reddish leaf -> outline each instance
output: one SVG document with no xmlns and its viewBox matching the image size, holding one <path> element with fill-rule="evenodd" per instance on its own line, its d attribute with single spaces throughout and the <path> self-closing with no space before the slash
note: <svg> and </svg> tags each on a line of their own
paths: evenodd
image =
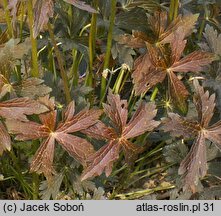
<svg viewBox="0 0 221 216">
<path fill-rule="evenodd" d="M 44 28 L 47 24 L 49 20 L 50 17 L 53 17 L 54 11 L 54 1 L 52 0 L 38 0 L 35 2 L 34 9 L 34 37 L 36 38 L 38 35 Z"/>
<path fill-rule="evenodd" d="M 58 127 L 57 130 L 57 132 L 61 132 L 62 131 L 66 133 L 71 133 L 85 129 L 96 123 L 98 119 L 102 112 L 99 110 L 91 110 L 85 109 L 83 110 L 70 119 L 66 119 L 66 122 Z M 70 106 L 72 106 L 71 103 Z"/>
<path fill-rule="evenodd" d="M 50 111 L 54 111 L 55 107 L 55 102 L 53 96 L 52 98 L 48 98 L 51 96 L 47 95 L 46 96 L 38 98 L 38 102 L 43 105 L 47 107 Z"/>
<path fill-rule="evenodd" d="M 176 75 L 172 72 L 170 72 L 169 74 L 168 72 L 169 80 L 169 94 L 172 100 L 172 103 L 177 105 L 175 106 L 177 107 L 184 113 L 188 112 L 187 111 L 187 107 L 186 100 L 189 94 L 184 85 L 183 82 L 178 79 Z"/>
<path fill-rule="evenodd" d="M 7 130 L 8 128 L 9 133 L 14 134 L 18 134 L 15 139 L 18 140 L 24 140 L 22 141 L 29 140 L 42 138 L 46 138 L 48 135 L 50 131 L 48 127 L 35 122 L 21 122 L 13 120 L 6 120 Z"/>
<path fill-rule="evenodd" d="M 84 165 L 85 165 L 86 161 L 89 158 L 87 157 L 93 153 L 94 153 L 94 149 L 92 145 L 86 140 L 82 138 L 68 134 L 62 132 L 58 132 L 56 133 L 55 134 L 55 138 L 70 155 L 73 156 Z"/>
<path fill-rule="evenodd" d="M 41 145 L 35 155 L 31 163 L 30 170 L 32 172 L 36 172 L 40 174 L 43 173 L 47 178 L 50 181 L 52 177 L 52 174 L 55 174 L 55 171 L 53 167 L 54 150 L 55 144 L 55 139 L 53 136 L 49 136 Z"/>
<path fill-rule="evenodd" d="M 151 103 L 149 104 L 141 103 L 139 107 L 129 122 L 127 123 L 128 114 L 127 105 L 127 101 L 121 100 L 119 95 L 113 95 L 111 91 L 109 91 L 108 98 L 108 104 L 104 104 L 104 110 L 111 120 L 114 125 L 114 128 L 107 127 L 106 125 L 100 122 L 87 129 L 80 131 L 94 138 L 99 139 L 104 139 L 109 141 L 107 145 L 105 145 L 88 159 L 88 167 L 84 171 L 82 176 L 82 180 L 99 175 L 105 170 L 107 176 L 111 174 L 113 163 L 119 158 L 119 153 L 123 150 L 127 164 L 131 164 L 142 150 L 142 148 L 133 144 L 129 141 L 127 139 L 135 137 L 144 133 L 147 131 L 151 131 L 160 124 L 153 119 L 156 115 L 155 105 Z"/>
<path fill-rule="evenodd" d="M 156 11 L 153 16 L 150 16 L 149 19 L 149 23 L 152 30 L 156 38 L 159 39 L 161 35 L 162 34 L 166 31 L 167 25 L 167 13 L 164 11 Z"/>
<path fill-rule="evenodd" d="M 194 97 L 194 101 L 196 108 L 198 112 L 198 119 L 202 126 L 204 127 L 208 127 L 209 123 L 211 120 L 214 113 L 215 103 L 215 94 L 213 94 L 210 96 L 208 91 L 204 92 L 204 91 L 203 87 L 200 86 L 198 81 L 195 78 L 194 82 L 194 86 L 196 90 L 195 96 Z"/>
<path fill-rule="evenodd" d="M 24 121 L 24 125 L 28 120 L 26 116 L 26 115 L 39 114 L 48 111 L 47 107 L 35 101 L 28 98 L 15 98 L 17 99 L 7 100 L 9 101 L 0 102 L 0 117 L 5 118 L 7 122 L 8 121 L 14 120 L 12 121 L 15 122 Z M 10 137 L 3 124 L 0 121 L 0 154 L 2 154 L 3 150 L 7 149 L 10 150 L 11 146 L 11 141 Z M 16 124 L 16 126 L 12 123 L 12 126 L 16 127 L 16 130 L 17 129 L 22 127 L 23 125 Z M 26 128 L 23 129 L 26 130 Z"/>
<path fill-rule="evenodd" d="M 170 134 L 174 137 L 179 137 L 181 136 L 186 139 L 189 139 L 197 135 L 200 128 L 200 126 L 198 122 L 184 118 L 174 113 L 168 113 L 168 118 L 164 119 L 163 120 L 164 125 L 163 123 L 162 129 L 166 132 L 170 132 Z"/>
<path fill-rule="evenodd" d="M 195 188 L 200 178 L 205 176 L 207 171 L 206 160 L 206 154 L 205 139 L 208 139 L 216 144 L 221 151 L 221 120 L 211 126 L 209 124 L 212 118 L 214 110 L 215 104 L 215 96 L 214 94 L 210 96 L 208 91 L 204 91 L 203 87 L 200 86 L 197 80 L 194 80 L 194 85 L 196 92 L 194 98 L 195 104 L 198 114 L 198 122 L 196 121 L 186 119 L 176 114 L 170 113 L 168 118 L 164 121 L 163 131 L 170 131 L 172 136 L 183 136 L 184 138 L 188 138 L 197 137 L 189 153 L 181 163 L 179 173 L 185 177 L 183 177 L 184 183 L 184 189 L 190 189 L 195 193 Z"/>
<path fill-rule="evenodd" d="M 107 100 L 109 104 L 103 104 L 104 110 L 107 115 L 113 122 L 113 123 L 118 127 L 120 134 L 126 125 L 128 114 L 127 106 L 127 101 L 125 100 L 121 100 L 119 95 L 113 95 L 113 94 L 110 90 L 109 93 L 107 97 Z"/>
<path fill-rule="evenodd" d="M 207 172 L 207 166 L 206 153 L 205 138 L 204 134 L 200 132 L 197 138 L 190 151 L 183 161 L 182 161 L 180 165 L 179 172 L 180 175 L 184 175 L 184 190 L 186 190 L 190 189 L 194 192 L 196 192 L 195 185 L 197 185 L 200 178 L 205 176 Z"/>
<path fill-rule="evenodd" d="M 182 29 L 178 28 L 178 30 L 173 34 L 173 38 L 171 42 L 171 50 L 166 46 L 157 47 L 147 43 L 148 53 L 141 58 L 138 59 L 135 63 L 135 70 L 132 76 L 134 84 L 135 91 L 136 95 L 144 93 L 158 83 L 161 83 L 167 76 L 169 81 L 169 90 L 170 96 L 174 105 L 185 113 L 187 105 L 186 104 L 186 100 L 188 93 L 185 87 L 181 81 L 177 78 L 174 72 L 195 72 L 202 71 L 204 66 L 210 63 L 215 59 L 213 54 L 205 52 L 197 51 L 190 54 L 183 58 L 181 56 L 186 44 L 186 39 L 184 41 L 185 33 Z"/>
<path fill-rule="evenodd" d="M 189 72 L 189 71 L 193 72 L 197 72 L 202 71 L 203 67 L 209 64 L 213 61 L 215 60 L 214 55 L 211 53 L 200 51 L 194 51 L 194 52 L 188 55 L 179 61 L 176 62 L 168 69 L 175 72 Z"/>
<path fill-rule="evenodd" d="M 173 38 L 173 43 L 171 43 L 172 56 L 171 57 L 173 63 L 179 61 L 179 60 L 181 57 L 187 42 L 187 40 L 184 40 L 185 36 L 185 34 L 183 30 L 184 29 L 179 28 L 177 31 L 177 33 L 174 33 Z"/>
<path fill-rule="evenodd" d="M 179 31 L 180 31 L 181 28 L 184 34 L 184 38 L 185 37 L 189 36 L 192 32 L 196 23 L 197 20 L 199 16 L 199 14 L 188 14 L 188 15 L 181 17 L 183 16 L 178 16 L 169 26 L 165 32 L 160 36 L 160 39 L 161 43 L 168 43 L 172 41 L 175 33 Z"/>
<path fill-rule="evenodd" d="M 138 154 L 142 152 L 143 150 L 143 148 L 135 145 L 129 141 L 125 139 L 121 139 L 121 146 L 124 152 L 125 158 L 126 163 L 130 165 L 134 163 L 134 162 L 137 158 Z"/>
<path fill-rule="evenodd" d="M 47 96 L 44 97 L 39 99 L 40 103 L 48 107 L 50 111 L 46 113 L 39 115 L 40 120 L 41 124 L 29 121 L 25 122 L 11 120 L 7 120 L 6 123 L 9 132 L 16 135 L 16 140 L 29 140 L 43 138 L 47 140 L 42 143 L 40 148 L 36 154 L 34 158 L 35 158 L 31 166 L 31 171 L 43 172 L 46 177 L 50 179 L 52 169 L 53 159 L 54 155 L 53 155 L 55 140 L 72 156 L 84 164 L 86 159 L 94 152 L 93 146 L 88 142 L 85 139 L 69 134 L 70 133 L 85 129 L 91 126 L 97 122 L 99 117 L 103 113 L 99 110 L 90 110 L 86 109 L 75 115 L 74 114 L 74 102 L 70 103 L 65 113 L 65 118 L 63 122 L 59 123 L 56 128 L 56 121 L 57 113 L 54 109 L 54 101 Z"/>
<path fill-rule="evenodd" d="M 156 107 L 154 103 L 150 103 L 146 104 L 143 102 L 142 102 L 136 111 L 127 125 L 124 129 L 122 134 L 124 138 L 129 139 L 140 135 L 147 131 L 151 131 L 159 125 L 159 122 L 153 120 L 157 113 Z"/>
<path fill-rule="evenodd" d="M 92 177 L 98 176 L 102 174 L 103 170 L 105 170 L 106 177 L 107 175 L 108 177 L 111 173 L 113 164 L 119 157 L 120 148 L 120 144 L 116 141 L 118 140 L 111 140 L 108 144 L 104 146 L 100 149 L 87 160 L 91 163 L 90 164 L 84 171 L 81 179 L 82 181 Z"/>
<path fill-rule="evenodd" d="M 7 119 L 16 119 L 22 121 L 27 121 L 26 115 L 39 114 L 48 111 L 48 109 L 44 106 L 35 101 L 28 98 L 15 98 L 17 99 L 12 99 L 4 102 L 0 102 L 0 116 Z"/>
<path fill-rule="evenodd" d="M 205 137 L 216 144 L 217 148 L 219 148 L 221 151 L 221 121 L 218 121 L 218 122 L 209 127 L 208 129 L 204 131 L 204 133 Z"/>
<path fill-rule="evenodd" d="M 157 84 L 163 82 L 167 76 L 169 80 L 169 93 L 173 103 L 176 107 L 185 112 L 187 108 L 186 100 L 188 93 L 185 87 L 175 76 L 172 72 L 195 72 L 202 71 L 203 66 L 207 65 L 214 60 L 213 54 L 199 51 L 193 52 L 182 59 L 182 54 L 186 44 L 186 40 L 184 40 L 187 36 L 191 34 L 199 15 L 199 14 L 183 16 L 179 16 L 170 23 L 167 19 L 167 12 L 160 11 L 156 11 L 153 16 L 149 16 L 149 21 L 150 27 L 154 36 L 149 37 L 149 36 L 142 34 L 138 34 L 134 37 L 125 36 L 121 38 L 120 42 L 128 44 L 130 46 L 140 47 L 145 42 L 149 53 L 137 58 L 134 65 L 134 71 L 132 75 L 135 90 L 135 94 L 139 95 L 144 93 Z M 165 43 L 170 43 L 170 47 L 166 46 Z"/>
<path fill-rule="evenodd" d="M 85 130 L 80 131 L 83 132 L 85 134 L 86 134 L 91 137 L 97 139 L 109 140 L 113 139 L 117 139 L 118 135 L 117 137 L 116 131 L 112 128 L 108 127 L 103 123 L 100 121 L 98 122 L 94 125 L 90 127 Z"/>
<path fill-rule="evenodd" d="M 118 36 L 119 37 L 115 39 L 121 44 L 125 44 L 130 47 L 135 48 L 141 48 L 145 47 L 145 41 L 148 41 L 148 38 L 145 33 L 138 31 L 134 31 L 133 30 L 132 35 L 127 34 Z"/>
<path fill-rule="evenodd" d="M 158 83 L 160 83 L 165 79 L 166 75 L 165 71 L 161 71 L 163 70 L 157 68 L 152 65 L 151 64 L 148 53 L 143 56 L 140 56 L 135 62 L 134 69 L 135 69 L 132 75 L 134 86 L 135 91 L 136 95 L 139 95 L 147 91 Z"/>
</svg>

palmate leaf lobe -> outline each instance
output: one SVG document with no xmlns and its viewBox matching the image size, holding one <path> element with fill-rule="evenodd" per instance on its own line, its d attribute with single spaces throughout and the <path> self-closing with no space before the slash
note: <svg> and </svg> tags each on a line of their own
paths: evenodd
<svg viewBox="0 0 221 216">
<path fill-rule="evenodd" d="M 164 126 L 162 127 L 165 132 L 170 132 L 171 135 L 177 137 L 190 138 L 195 137 L 195 141 L 186 157 L 183 160 L 180 165 L 179 174 L 183 175 L 184 190 L 191 190 L 192 192 L 196 192 L 196 186 L 198 183 L 199 179 L 205 176 L 207 172 L 206 148 L 205 141 L 207 139 L 215 143 L 218 148 L 221 149 L 221 120 L 210 126 L 210 122 L 213 116 L 215 104 L 215 95 L 209 95 L 209 91 L 204 91 L 203 87 L 199 85 L 199 83 L 195 78 L 194 83 L 195 90 L 194 101 L 198 114 L 198 120 L 194 121 L 180 116 L 178 114 L 170 113 L 168 117 L 164 122 Z"/>
<path fill-rule="evenodd" d="M 26 116 L 26 115 L 39 114 L 48 111 L 47 107 L 35 101 L 28 98 L 17 98 L 9 100 L 1 102 L 0 103 L 0 117 L 8 120 L 21 121 L 27 122 L 28 120 Z M 4 150 L 10 150 L 11 148 L 11 140 L 9 135 L 3 123 L 0 120 L 0 155 L 2 154 Z"/>
<path fill-rule="evenodd" d="M 7 119 L 11 119 L 23 121 L 28 121 L 26 115 L 39 114 L 48 111 L 48 109 L 43 105 L 38 102 L 28 98 L 14 98 L 16 99 L 11 99 L 7 101 L 1 102 L 0 103 L 0 116 Z"/>
<path fill-rule="evenodd" d="M 119 157 L 119 153 L 123 150 L 125 157 L 126 162 L 129 164 L 133 163 L 139 153 L 144 149 L 131 143 L 128 139 L 141 135 L 147 131 L 151 131 L 159 125 L 158 121 L 153 120 L 157 113 L 156 106 L 152 103 L 144 104 L 146 103 L 142 102 L 133 116 L 129 122 L 127 122 L 128 117 L 127 102 L 126 100 L 121 100 L 119 95 L 115 95 L 109 90 L 108 99 L 108 104 L 104 104 L 104 111 L 111 121 L 114 127 L 112 128 L 107 126 L 103 123 L 99 121 L 99 122 L 85 130 L 82 130 L 82 132 L 96 139 L 101 139 L 106 140 L 109 142 L 105 145 L 95 153 L 90 156 L 87 161 L 88 165 L 84 171 L 82 175 L 82 180 L 100 175 L 104 170 L 107 176 L 109 176 L 112 170 L 113 164 Z"/>
<path fill-rule="evenodd" d="M 197 185 L 200 178 L 205 176 L 207 172 L 207 168 L 206 151 L 205 138 L 204 134 L 200 132 L 197 137 L 189 152 L 185 158 L 181 163 L 178 172 L 180 175 L 184 175 L 184 179 L 185 183 L 184 190 L 191 188 L 192 192 L 196 192 L 195 189 L 195 185 Z"/>
<path fill-rule="evenodd" d="M 96 123 L 98 119 L 102 112 L 101 110 L 93 110 L 85 109 L 75 115 L 74 116 L 75 108 L 73 100 L 68 106 L 66 111 L 64 115 L 65 116 L 64 120 L 56 125 L 57 112 L 54 108 L 54 101 L 46 96 L 40 99 L 41 103 L 47 106 L 51 110 L 44 114 L 39 115 L 40 123 L 29 121 L 28 122 L 8 120 L 6 122 L 7 127 L 9 132 L 16 135 L 15 139 L 25 141 L 23 140 L 27 140 L 38 139 L 43 138 L 44 140 L 35 155 L 32 161 L 30 170 L 33 172 L 43 173 L 49 180 L 54 173 L 53 164 L 54 153 L 55 140 L 72 156 L 84 165 L 86 160 L 88 156 L 94 153 L 94 149 L 92 145 L 86 140 L 80 137 L 70 134 L 87 128 L 91 126 Z"/>
<path fill-rule="evenodd" d="M 33 35 L 35 39 L 42 30 L 43 30 L 48 23 L 50 17 L 53 17 L 54 11 L 54 0 L 37 0 L 34 6 L 34 24 Z"/>
<path fill-rule="evenodd" d="M 204 36 L 205 37 L 210 48 L 212 52 L 219 56 L 221 56 L 221 34 L 218 34 L 217 30 L 215 30 L 212 26 L 208 25 L 206 25 Z"/>
</svg>

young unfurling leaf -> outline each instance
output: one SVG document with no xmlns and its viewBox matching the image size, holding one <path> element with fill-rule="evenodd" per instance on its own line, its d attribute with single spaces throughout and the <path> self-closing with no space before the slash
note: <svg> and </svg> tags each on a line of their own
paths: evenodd
<svg viewBox="0 0 221 216">
<path fill-rule="evenodd" d="M 181 136 L 184 138 L 196 137 L 195 141 L 185 159 L 181 162 L 179 170 L 179 174 L 184 175 L 184 189 L 190 189 L 195 193 L 195 186 L 198 184 L 199 178 L 206 176 L 207 167 L 206 160 L 206 155 L 205 138 L 215 143 L 218 148 L 221 149 L 221 120 L 211 126 L 209 124 L 213 116 L 215 105 L 215 96 L 214 94 L 210 96 L 208 91 L 205 92 L 203 88 L 199 84 L 197 80 L 194 80 L 195 93 L 194 97 L 194 101 L 198 114 L 198 120 L 195 121 L 185 118 L 173 113 L 169 113 L 169 117 L 165 121 L 163 128 L 165 132 L 170 132 L 172 136 L 180 137 Z"/>
<path fill-rule="evenodd" d="M 64 121 L 59 123 L 57 126 L 56 122 L 57 112 L 54 108 L 54 101 L 46 96 L 42 98 L 39 101 L 50 109 L 50 111 L 39 116 L 41 123 L 38 123 L 30 121 L 25 122 L 21 121 L 7 120 L 6 123 L 9 133 L 16 134 L 16 139 L 21 141 L 27 140 L 38 139 L 43 138 L 44 140 L 35 155 L 32 161 L 31 166 L 31 171 L 34 172 L 43 173 L 49 180 L 54 172 L 53 166 L 53 162 L 55 141 L 57 141 L 69 154 L 75 158 L 84 165 L 86 159 L 94 152 L 94 148 L 88 141 L 84 139 L 71 134 L 72 133 L 85 129 L 91 126 L 96 123 L 98 119 L 101 114 L 101 110 L 93 110 L 85 109 L 78 113 L 74 115 L 75 109 L 74 102 L 71 102 L 68 106 L 64 116 L 65 116 Z"/>
<path fill-rule="evenodd" d="M 120 99 L 119 95 L 113 95 L 111 90 L 107 98 L 109 104 L 104 104 L 104 111 L 111 120 L 115 128 L 110 128 L 103 123 L 99 122 L 85 130 L 81 131 L 84 133 L 96 139 L 100 139 L 107 140 L 108 144 L 105 145 L 95 153 L 90 156 L 87 160 L 88 166 L 84 171 L 82 176 L 82 180 L 99 175 L 105 170 L 106 176 L 109 176 L 112 170 L 113 163 L 118 159 L 119 153 L 123 150 L 125 157 L 127 163 L 132 163 L 136 157 L 139 152 L 141 152 L 142 148 L 135 145 L 128 140 L 129 139 L 141 135 L 147 131 L 151 131 L 160 124 L 158 121 L 153 120 L 157 112 L 156 107 L 153 103 L 145 104 L 143 101 L 129 122 L 127 121 L 128 117 L 127 101 Z"/>
</svg>

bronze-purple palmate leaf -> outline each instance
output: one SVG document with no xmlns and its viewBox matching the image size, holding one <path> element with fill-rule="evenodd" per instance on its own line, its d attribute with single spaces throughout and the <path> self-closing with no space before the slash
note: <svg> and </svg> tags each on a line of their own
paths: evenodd
<svg viewBox="0 0 221 216">
<path fill-rule="evenodd" d="M 181 56 L 186 45 L 185 35 L 185 31 L 180 28 L 174 33 L 170 48 L 163 46 L 157 47 L 147 43 L 147 48 L 149 52 L 144 55 L 139 57 L 135 62 L 135 69 L 132 75 L 136 94 L 139 95 L 147 91 L 158 83 L 163 82 L 167 77 L 169 88 L 169 94 L 172 100 L 176 107 L 185 112 L 186 108 L 186 104 L 185 101 L 189 93 L 181 80 L 179 80 L 175 73 L 180 72 L 184 73 L 191 72 L 198 72 L 203 70 L 203 66 L 207 65 L 215 59 L 213 54 L 208 52 L 200 51 L 195 51 L 184 57 Z"/>
<path fill-rule="evenodd" d="M 108 177 L 112 171 L 113 163 L 119 158 L 119 153 L 123 150 L 125 157 L 126 163 L 132 163 L 136 157 L 138 153 L 142 152 L 142 148 L 133 144 L 129 139 L 135 137 L 139 136 L 147 131 L 151 131 L 159 125 L 159 122 L 154 120 L 157 112 L 156 107 L 153 103 L 147 103 L 142 102 L 139 106 L 137 110 L 132 117 L 128 123 L 128 105 L 126 100 L 121 100 L 119 95 L 114 95 L 110 90 L 107 99 L 108 103 L 104 105 L 104 111 L 111 121 L 114 127 L 109 127 L 100 121 L 82 132 L 96 139 L 106 140 L 109 142 L 105 145 L 95 153 L 90 156 L 87 160 L 88 166 L 84 171 L 82 175 L 82 180 L 99 175 L 104 171 Z"/>
<path fill-rule="evenodd" d="M 205 176 L 207 172 L 206 148 L 205 143 L 206 138 L 217 145 L 216 146 L 221 150 L 221 121 L 218 121 L 217 123 L 210 125 L 210 122 L 212 118 L 214 113 L 215 103 L 215 94 L 209 95 L 209 92 L 204 90 L 202 86 L 200 86 L 198 81 L 194 80 L 195 93 L 194 97 L 194 101 L 198 114 L 198 120 L 194 120 L 185 118 L 173 113 L 169 113 L 169 117 L 165 120 L 163 128 L 165 132 L 170 132 L 172 136 L 179 137 L 187 138 L 196 137 L 194 142 L 188 154 L 180 164 L 179 173 L 184 176 L 184 189 L 191 189 L 194 193 L 196 190 L 196 186 L 198 183 L 199 179 Z"/>
<path fill-rule="evenodd" d="M 85 129 L 91 126 L 97 122 L 99 117 L 102 112 L 101 110 L 89 109 L 86 108 L 75 115 L 75 106 L 73 101 L 69 104 L 64 115 L 64 120 L 56 125 L 57 112 L 54 108 L 54 100 L 49 98 L 48 96 L 44 96 L 46 97 L 40 98 L 40 102 L 47 106 L 50 110 L 49 112 L 39 115 L 40 121 L 42 123 L 38 123 L 31 121 L 26 122 L 22 121 L 7 120 L 6 123 L 9 133 L 16 135 L 15 139 L 24 141 L 27 140 L 44 139 L 44 140 L 35 155 L 32 161 L 31 166 L 31 172 L 43 173 L 49 179 L 54 172 L 53 165 L 54 152 L 55 140 L 72 156 L 84 165 L 86 160 L 88 156 L 94 153 L 94 148 L 87 140 L 77 136 L 70 134 L 84 129 Z"/>
</svg>

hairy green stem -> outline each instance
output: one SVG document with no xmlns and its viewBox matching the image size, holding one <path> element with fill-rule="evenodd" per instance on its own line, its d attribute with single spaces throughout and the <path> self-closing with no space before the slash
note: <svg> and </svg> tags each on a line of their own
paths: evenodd
<svg viewBox="0 0 221 216">
<path fill-rule="evenodd" d="M 116 11 L 116 5 L 117 1 L 116 0 L 112 0 L 111 3 L 111 9 L 110 22 L 108 34 L 107 41 L 107 45 L 105 57 L 104 63 L 103 70 L 107 69 L 109 66 L 110 59 L 111 53 L 112 41 L 113 35 L 113 31 L 115 19 Z M 102 100 L 103 100 L 106 89 L 106 80 L 103 76 L 101 82 L 101 88 L 100 97 L 101 99 L 100 103 L 104 102 Z"/>
<path fill-rule="evenodd" d="M 63 59 L 61 54 L 58 48 L 55 38 L 53 30 L 50 23 L 48 23 L 48 29 L 51 40 L 52 43 L 54 48 L 55 54 L 56 55 L 59 67 L 62 80 L 63 80 L 65 96 L 66 98 L 66 102 L 69 103 L 71 102 L 71 97 L 69 89 L 68 80 L 68 78 L 63 65 Z"/>
<path fill-rule="evenodd" d="M 38 62 L 37 41 L 34 37 L 34 33 L 33 29 L 34 21 L 33 9 L 32 0 L 28 0 L 27 6 L 28 8 L 28 15 L 29 23 L 30 35 L 32 50 L 32 71 L 31 69 L 32 76 L 37 77 L 39 77 Z"/>
</svg>

